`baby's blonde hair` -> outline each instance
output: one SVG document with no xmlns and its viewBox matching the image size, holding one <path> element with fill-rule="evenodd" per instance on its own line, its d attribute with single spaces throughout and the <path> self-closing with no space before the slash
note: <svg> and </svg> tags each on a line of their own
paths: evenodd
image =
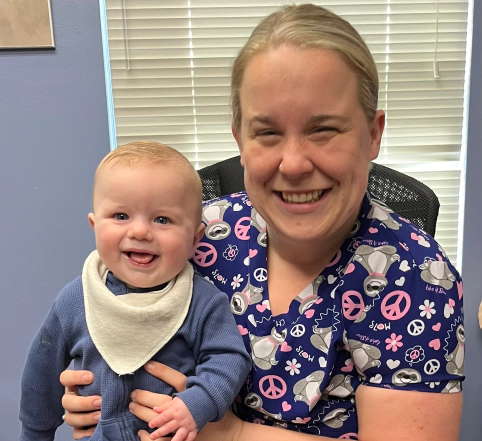
<svg viewBox="0 0 482 441">
<path fill-rule="evenodd" d="M 174 148 L 158 142 L 152 141 L 136 141 L 119 146 L 104 157 L 97 168 L 95 175 L 93 189 L 93 194 L 95 191 L 96 181 L 100 171 L 108 166 L 143 167 L 154 167 L 160 165 L 168 165 L 174 167 L 183 167 L 188 173 L 189 179 L 186 185 L 192 186 L 189 189 L 194 192 L 199 202 L 199 206 L 196 211 L 201 219 L 202 187 L 202 183 L 198 174 L 186 157 Z"/>
<path fill-rule="evenodd" d="M 141 165 L 154 165 L 177 162 L 184 164 L 196 172 L 185 156 L 175 149 L 171 147 L 161 143 L 153 141 L 136 141 L 119 146 L 106 155 L 99 165 L 97 170 L 104 168 L 107 164 L 112 163 L 128 166 Z"/>
<path fill-rule="evenodd" d="M 241 88 L 245 70 L 254 57 L 260 54 L 285 45 L 293 48 L 330 50 L 339 54 L 349 65 L 357 75 L 359 86 L 359 100 L 369 122 L 373 122 L 377 109 L 379 81 L 375 62 L 367 46 L 359 34 L 352 25 L 337 15 L 322 7 L 310 4 L 287 5 L 263 19 L 255 29 L 235 60 L 233 65 L 231 83 L 231 102 L 234 128 L 239 132 L 241 127 L 241 109 L 239 93 Z"/>
</svg>

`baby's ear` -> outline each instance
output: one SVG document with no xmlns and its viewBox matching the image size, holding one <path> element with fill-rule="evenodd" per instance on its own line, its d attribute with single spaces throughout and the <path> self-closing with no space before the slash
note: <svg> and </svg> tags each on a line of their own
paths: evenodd
<svg viewBox="0 0 482 441">
<path fill-rule="evenodd" d="M 94 230 L 95 222 L 95 217 L 94 213 L 89 213 L 88 216 L 88 221 L 92 229 Z"/>
<path fill-rule="evenodd" d="M 200 241 L 203 236 L 205 230 L 205 226 L 204 223 L 201 222 L 196 229 L 193 243 L 193 247 L 195 247 L 199 241 Z"/>
</svg>

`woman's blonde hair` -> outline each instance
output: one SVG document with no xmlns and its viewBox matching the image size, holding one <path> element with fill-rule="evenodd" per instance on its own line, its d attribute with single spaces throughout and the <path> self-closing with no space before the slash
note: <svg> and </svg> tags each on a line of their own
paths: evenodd
<svg viewBox="0 0 482 441">
<path fill-rule="evenodd" d="M 379 81 L 375 62 L 366 44 L 352 25 L 337 15 L 322 7 L 311 4 L 285 6 L 263 19 L 255 29 L 235 60 L 233 66 L 231 84 L 231 101 L 234 127 L 239 133 L 241 126 L 241 108 L 239 95 L 246 67 L 255 56 L 284 45 L 302 49 L 319 49 L 335 51 L 341 55 L 357 75 L 359 82 L 359 99 L 369 122 L 373 121 L 377 109 Z"/>
</svg>

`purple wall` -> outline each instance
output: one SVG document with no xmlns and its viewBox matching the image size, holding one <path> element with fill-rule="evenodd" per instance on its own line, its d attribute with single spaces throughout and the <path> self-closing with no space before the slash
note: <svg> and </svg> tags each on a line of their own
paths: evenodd
<svg viewBox="0 0 482 441">
<path fill-rule="evenodd" d="M 482 80 L 482 0 L 473 0 L 474 6 L 471 77 L 468 126 L 465 211 L 462 274 L 464 282 L 465 331 L 466 335 L 466 358 L 465 373 L 467 378 L 464 384 L 464 406 L 460 441 L 469 441 L 482 439 L 482 332 L 477 321 L 477 311 L 482 298 L 482 233 L 481 229 L 482 217 Z"/>
<path fill-rule="evenodd" d="M 92 177 L 98 162 L 109 150 L 108 127 L 98 0 L 75 1 L 51 0 L 56 50 L 52 51 L 0 51 L 0 292 L 1 299 L 0 316 L 0 402 L 0 438 L 5 441 L 18 439 L 20 424 L 18 418 L 20 391 L 20 378 L 27 350 L 36 331 L 61 287 L 80 273 L 83 260 L 94 247 L 93 235 L 87 222 L 87 215 L 89 211 Z M 63 428 L 57 439 L 72 439 L 71 432 Z"/>
</svg>

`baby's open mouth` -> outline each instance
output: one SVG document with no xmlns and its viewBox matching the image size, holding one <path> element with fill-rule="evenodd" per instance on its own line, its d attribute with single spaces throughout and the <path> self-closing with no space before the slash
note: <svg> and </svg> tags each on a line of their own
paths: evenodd
<svg viewBox="0 0 482 441">
<path fill-rule="evenodd" d="M 134 262 L 138 264 L 142 264 L 145 265 L 150 263 L 159 256 L 153 254 L 130 251 L 131 252 L 127 252 L 123 253 L 125 254 Z"/>
</svg>

